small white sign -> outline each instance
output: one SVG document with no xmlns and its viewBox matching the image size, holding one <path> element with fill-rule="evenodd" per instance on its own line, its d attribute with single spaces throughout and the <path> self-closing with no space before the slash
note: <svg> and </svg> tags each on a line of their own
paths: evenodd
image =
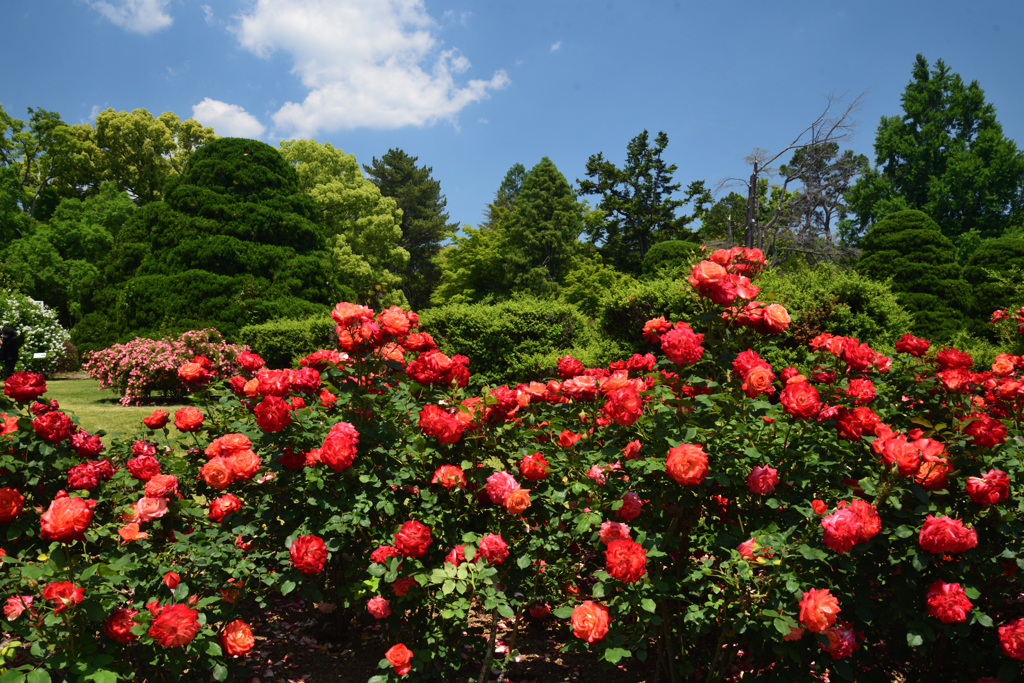
<svg viewBox="0 0 1024 683">
<path fill-rule="evenodd" d="M 34 353 L 33 355 L 33 359 L 45 359 L 47 355 L 44 351 L 40 353 Z"/>
</svg>

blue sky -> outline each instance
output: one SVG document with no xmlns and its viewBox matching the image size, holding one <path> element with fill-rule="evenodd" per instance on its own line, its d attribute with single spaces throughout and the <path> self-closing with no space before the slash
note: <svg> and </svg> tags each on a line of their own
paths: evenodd
<svg viewBox="0 0 1024 683">
<path fill-rule="evenodd" d="M 529 167 L 548 155 L 571 183 L 584 176 L 587 157 L 598 152 L 621 164 L 628 141 L 643 130 L 668 133 L 667 161 L 678 164 L 677 181 L 706 180 L 711 187 L 724 178 L 750 174 L 743 161 L 753 148 L 780 150 L 822 111 L 829 93 L 852 99 L 864 92 L 859 127 L 846 146 L 873 158 L 873 137 L 880 117 L 901 113 L 899 101 L 916 54 L 942 59 L 966 80 L 978 80 L 1009 137 L 1024 145 L 1024 4 L 1018 0 L 809 2 L 768 3 L 747 1 L 487 0 L 10 0 L 4 11 L 0 103 L 12 115 L 23 119 L 29 106 L 60 112 L 67 122 L 89 122 L 102 109 L 168 111 L 213 125 L 218 133 L 256 137 L 276 146 L 283 139 L 308 136 L 350 152 L 363 164 L 397 146 L 434 169 L 454 221 L 477 224 L 508 168 L 517 161 Z"/>
</svg>

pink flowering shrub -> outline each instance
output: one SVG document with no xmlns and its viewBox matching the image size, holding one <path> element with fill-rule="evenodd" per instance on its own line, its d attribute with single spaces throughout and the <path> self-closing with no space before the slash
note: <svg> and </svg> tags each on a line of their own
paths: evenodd
<svg viewBox="0 0 1024 683">
<path fill-rule="evenodd" d="M 101 389 L 113 389 L 122 395 L 121 405 L 131 405 L 155 393 L 171 396 L 183 395 L 198 387 L 181 380 L 178 373 L 180 367 L 200 355 L 212 365 L 208 369 L 212 379 L 225 378 L 238 371 L 237 355 L 249 351 L 249 346 L 228 344 L 216 329 L 208 329 L 184 332 L 178 339 L 167 338 L 159 340 L 140 338 L 87 354 L 83 367 L 92 378 L 99 380 Z"/>
</svg>

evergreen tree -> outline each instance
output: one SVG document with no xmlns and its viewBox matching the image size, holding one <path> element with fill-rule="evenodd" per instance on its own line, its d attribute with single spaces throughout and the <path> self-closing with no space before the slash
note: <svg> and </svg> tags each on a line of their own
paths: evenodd
<svg viewBox="0 0 1024 683">
<path fill-rule="evenodd" d="M 891 214 L 873 226 L 862 241 L 863 251 L 856 265 L 859 272 L 875 280 L 884 281 L 891 279 L 892 291 L 896 293 L 900 303 L 914 318 L 914 334 L 938 341 L 947 341 L 964 325 L 961 311 L 969 307 L 972 298 L 970 288 L 961 278 L 961 267 L 956 263 L 953 244 L 940 230 L 938 225 L 920 210 L 905 210 Z"/>
<path fill-rule="evenodd" d="M 316 211 L 313 201 L 299 191 L 297 173 L 273 147 L 250 139 L 222 138 L 196 150 L 180 175 L 171 175 L 164 186 L 164 201 L 155 201 L 136 211 L 119 233 L 84 319 L 75 328 L 76 343 L 87 340 L 92 347 L 137 334 L 156 334 L 214 326 L 230 339 L 244 325 L 286 317 L 304 317 L 321 311 L 335 300 L 336 285 L 330 276 L 331 264 L 322 233 L 310 219 Z"/>
<path fill-rule="evenodd" d="M 403 267 L 398 267 L 392 272 L 400 272 L 403 279 L 403 288 L 410 305 L 415 309 L 427 306 L 432 292 L 440 279 L 441 273 L 436 258 L 446 237 L 454 233 L 459 228 L 456 223 L 449 224 L 445 197 L 441 193 L 440 183 L 431 177 L 433 167 L 417 166 L 418 157 L 412 157 L 400 149 L 390 149 L 381 159 L 373 158 L 371 164 L 362 166 L 370 180 L 376 184 L 383 196 L 393 198 L 401 212 L 402 247 L 409 253 L 408 263 Z"/>
<path fill-rule="evenodd" d="M 574 191 L 549 157 L 544 157 L 526 176 L 508 223 L 509 246 L 507 273 L 515 289 L 544 293 L 555 291 L 571 267 L 571 260 L 579 245 L 578 238 L 582 231 L 584 207 L 578 202 Z"/>
<path fill-rule="evenodd" d="M 1020 223 L 1024 215 L 1024 156 L 1013 141 L 1004 136 L 993 105 L 985 101 L 984 94 L 976 80 L 967 85 L 940 58 L 931 69 L 923 55 L 917 55 L 910 81 L 901 99 L 904 112 L 902 116 L 882 117 L 875 143 L 877 169 L 868 170 L 851 189 L 848 196 L 851 208 L 857 216 L 857 228 L 862 231 L 889 213 L 903 208 L 918 209 L 933 217 L 945 235 L 952 238 L 974 229 L 983 237 L 1000 236 L 1010 224 Z"/>
<path fill-rule="evenodd" d="M 1024 238 L 1005 236 L 983 241 L 968 259 L 963 271 L 964 279 L 972 289 L 973 297 L 969 311 L 970 317 L 969 330 L 977 335 L 995 340 L 994 332 L 989 324 L 992 312 L 1012 305 L 1016 290 L 1015 284 L 1024 272 Z"/>
<path fill-rule="evenodd" d="M 508 171 L 495 195 L 494 201 L 486 206 L 485 213 L 485 220 L 480 227 L 486 229 L 494 229 L 500 225 L 514 208 L 515 202 L 520 192 L 526 176 L 526 168 L 520 163 L 516 163 Z"/>
</svg>

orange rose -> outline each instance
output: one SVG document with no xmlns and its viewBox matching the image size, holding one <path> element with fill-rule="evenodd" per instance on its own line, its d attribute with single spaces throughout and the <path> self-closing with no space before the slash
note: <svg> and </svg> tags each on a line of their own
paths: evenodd
<svg viewBox="0 0 1024 683">
<path fill-rule="evenodd" d="M 831 595 L 828 589 L 813 589 L 803 593 L 803 598 L 800 603 L 799 620 L 812 632 L 819 633 L 824 631 L 835 623 L 838 615 L 841 610 L 835 597 Z"/>
<path fill-rule="evenodd" d="M 589 644 L 602 640 L 608 632 L 609 618 L 608 609 L 602 605 L 586 600 L 573 610 L 571 621 L 574 634 L 577 638 L 583 639 Z"/>
<path fill-rule="evenodd" d="M 234 452 L 225 458 L 233 473 L 236 479 L 244 480 L 251 479 L 259 469 L 261 464 L 260 458 L 251 450 L 248 449 Z"/>
<path fill-rule="evenodd" d="M 199 410 L 192 406 L 188 406 L 175 412 L 175 418 L 174 423 L 180 432 L 196 432 L 202 427 L 203 421 L 203 415 Z"/>
<path fill-rule="evenodd" d="M 242 390 L 246 397 L 253 398 L 259 395 L 259 380 L 254 378 L 245 383 Z"/>
<path fill-rule="evenodd" d="M 230 656 L 243 655 L 251 651 L 254 645 L 254 637 L 251 628 L 246 622 L 241 619 L 237 619 L 228 623 L 220 635 L 220 642 L 225 652 Z"/>
<path fill-rule="evenodd" d="M 225 456 L 233 452 L 242 450 L 251 449 L 252 445 L 251 440 L 243 434 L 231 433 L 218 438 L 211 442 L 205 449 L 205 453 L 208 457 Z"/>
<path fill-rule="evenodd" d="M 225 458 L 217 456 L 213 458 L 204 465 L 200 472 L 207 484 L 218 490 L 224 490 L 234 481 L 234 471 L 230 463 Z"/>
<path fill-rule="evenodd" d="M 682 444 L 669 450 L 666 463 L 666 471 L 671 478 L 682 485 L 699 485 L 704 479 L 708 471 L 708 463 L 707 456 L 699 445 Z"/>
<path fill-rule="evenodd" d="M 178 377 L 186 383 L 191 383 L 204 380 L 209 378 L 209 374 L 205 368 L 198 363 L 188 362 L 179 367 L 178 372 Z"/>
<path fill-rule="evenodd" d="M 529 490 L 522 489 L 518 489 L 509 493 L 505 501 L 506 510 L 511 514 L 520 514 L 526 510 L 530 505 Z"/>
<path fill-rule="evenodd" d="M 145 532 L 140 532 L 140 528 L 138 523 L 128 523 L 117 531 L 122 540 L 122 545 L 131 541 L 148 538 L 148 534 Z"/>
<path fill-rule="evenodd" d="M 411 669 L 411 661 L 413 654 L 404 644 L 399 643 L 391 648 L 385 653 L 385 657 L 390 664 L 394 667 L 396 673 L 401 676 L 407 674 Z"/>
<path fill-rule="evenodd" d="M 763 319 L 762 324 L 764 328 L 773 333 L 781 333 L 787 329 L 791 321 L 788 311 L 781 304 L 770 304 L 763 310 Z"/>
<path fill-rule="evenodd" d="M 41 537 L 45 540 L 54 540 L 65 543 L 82 540 L 84 531 L 91 522 L 96 501 L 79 498 L 69 498 L 62 490 L 56 499 L 52 501 L 47 510 L 41 517 Z"/>
<path fill-rule="evenodd" d="M 774 377 L 772 370 L 762 365 L 758 365 L 750 369 L 742 385 L 742 389 L 748 397 L 753 398 L 761 394 L 770 395 L 774 393 L 774 388 L 772 384 Z"/>
</svg>

